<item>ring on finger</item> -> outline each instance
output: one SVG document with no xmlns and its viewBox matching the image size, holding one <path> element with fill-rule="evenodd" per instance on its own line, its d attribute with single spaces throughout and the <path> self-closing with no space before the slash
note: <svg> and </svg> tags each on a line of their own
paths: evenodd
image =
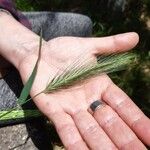
<svg viewBox="0 0 150 150">
<path fill-rule="evenodd" d="M 101 100 L 98 100 L 94 101 L 90 104 L 89 109 L 89 110 L 92 114 L 98 110 L 99 109 L 107 105 L 106 104 L 106 103 Z"/>
</svg>

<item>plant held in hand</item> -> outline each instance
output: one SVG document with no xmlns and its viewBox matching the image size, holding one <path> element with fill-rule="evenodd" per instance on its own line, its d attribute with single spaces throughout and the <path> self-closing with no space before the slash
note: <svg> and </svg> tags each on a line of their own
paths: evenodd
<svg viewBox="0 0 150 150">
<path fill-rule="evenodd" d="M 47 85 L 44 90 L 34 96 L 33 98 L 37 96 L 42 93 L 49 93 L 56 92 L 59 90 L 68 88 L 73 85 L 78 83 L 79 84 L 86 81 L 86 79 L 92 78 L 99 75 L 106 73 L 110 73 L 126 69 L 127 68 L 129 64 L 136 60 L 137 56 L 136 54 L 127 52 L 125 53 L 119 53 L 115 54 L 103 55 L 97 57 L 97 63 L 93 63 L 93 61 L 91 60 L 84 60 L 80 57 L 65 69 L 58 72 L 54 77 Z M 31 98 L 27 99 L 28 96 L 32 87 L 34 80 L 35 79 L 38 67 L 38 64 L 40 60 L 42 45 L 42 29 L 41 32 L 39 48 L 39 52 L 38 59 L 32 73 L 29 78 L 24 87 L 18 100 L 18 101 L 21 106 L 31 100 Z M 1 111 L 0 114 L 0 120 L 7 119 L 12 119 L 12 116 L 15 120 L 16 116 L 19 118 L 25 117 L 22 113 L 18 108 L 14 108 L 14 109 L 6 111 L 5 112 Z M 42 115 L 36 111 L 36 115 L 32 114 L 33 113 L 28 113 L 27 117 L 34 117 L 34 116 Z M 14 111 L 15 109 L 15 114 L 14 116 Z M 34 109 L 33 112 L 34 114 Z M 29 115 L 31 114 L 32 116 Z"/>
</svg>

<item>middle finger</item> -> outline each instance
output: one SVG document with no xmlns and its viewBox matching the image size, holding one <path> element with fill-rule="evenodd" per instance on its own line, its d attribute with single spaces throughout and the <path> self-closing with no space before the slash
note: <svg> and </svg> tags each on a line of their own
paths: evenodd
<svg viewBox="0 0 150 150">
<path fill-rule="evenodd" d="M 107 150 L 111 149 L 115 150 L 117 149 L 115 145 L 112 142 L 107 135 L 95 120 L 91 114 L 86 111 L 80 111 L 72 115 L 73 118 L 77 127 L 79 130 L 83 138 L 91 149 L 94 150 Z"/>
</svg>

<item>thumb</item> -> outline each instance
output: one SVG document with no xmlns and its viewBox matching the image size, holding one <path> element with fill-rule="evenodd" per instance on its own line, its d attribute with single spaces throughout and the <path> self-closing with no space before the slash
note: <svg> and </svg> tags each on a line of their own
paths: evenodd
<svg viewBox="0 0 150 150">
<path fill-rule="evenodd" d="M 108 53 L 121 52 L 126 51 L 130 49 L 131 49 L 136 46 L 139 41 L 139 37 L 137 33 L 133 32 L 129 32 L 129 33 L 120 34 L 112 36 L 105 37 L 99 38 L 86 38 L 85 42 L 89 44 L 88 45 L 92 51 L 92 53 L 96 55 L 101 54 Z"/>
</svg>

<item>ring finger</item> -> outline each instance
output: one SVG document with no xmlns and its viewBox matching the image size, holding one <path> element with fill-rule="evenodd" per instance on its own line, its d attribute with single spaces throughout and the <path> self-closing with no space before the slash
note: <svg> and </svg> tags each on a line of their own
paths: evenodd
<svg viewBox="0 0 150 150">
<path fill-rule="evenodd" d="M 97 121 L 110 138 L 115 144 L 119 149 L 136 149 L 141 150 L 146 149 L 142 142 L 140 141 L 134 133 L 118 115 L 112 108 L 107 105 L 103 103 L 100 103 L 100 104 L 97 108 L 93 114 L 93 115 Z"/>
</svg>

